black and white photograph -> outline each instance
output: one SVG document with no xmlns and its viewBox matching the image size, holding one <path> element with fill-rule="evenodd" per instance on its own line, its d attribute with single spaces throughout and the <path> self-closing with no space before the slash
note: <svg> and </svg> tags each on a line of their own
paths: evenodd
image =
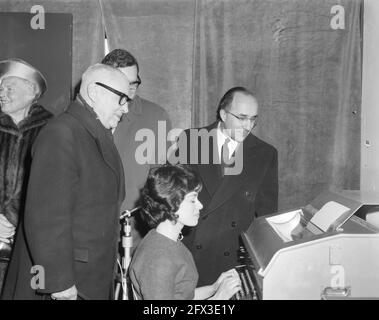
<svg viewBox="0 0 379 320">
<path fill-rule="evenodd" d="M 258 300 L 379 300 L 379 109 L 375 101 L 379 100 L 379 0 L 0 0 L 0 300 L 128 300 L 125 305 L 136 304 L 140 316 L 170 318 L 213 316 L 242 318 L 238 314 L 259 304 Z M 242 303 L 237 300 L 257 300 Z"/>
</svg>

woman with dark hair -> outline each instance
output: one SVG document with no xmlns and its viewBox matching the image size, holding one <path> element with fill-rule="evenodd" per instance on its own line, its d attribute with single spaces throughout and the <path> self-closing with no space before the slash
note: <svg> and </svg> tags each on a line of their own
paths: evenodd
<svg viewBox="0 0 379 320">
<path fill-rule="evenodd" d="M 163 299 L 173 300 L 182 299 L 213 299 L 217 300 L 230 299 L 241 287 L 239 276 L 234 269 L 222 273 L 215 283 L 204 287 L 196 288 L 198 275 L 191 252 L 181 243 L 181 231 L 184 226 L 196 226 L 199 218 L 199 212 L 202 206 L 197 197 L 202 187 L 201 182 L 196 174 L 187 167 L 178 165 L 164 165 L 151 172 L 142 191 L 140 202 L 142 216 L 153 229 L 146 235 L 137 248 L 130 265 L 129 272 L 133 287 L 135 298 L 148 300 Z"/>
</svg>

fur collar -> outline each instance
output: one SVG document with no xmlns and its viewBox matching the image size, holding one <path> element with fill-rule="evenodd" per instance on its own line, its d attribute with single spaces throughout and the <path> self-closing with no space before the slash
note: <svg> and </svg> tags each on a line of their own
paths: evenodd
<svg viewBox="0 0 379 320">
<path fill-rule="evenodd" d="M 45 109 L 40 105 L 35 104 L 31 106 L 29 111 L 28 116 L 17 125 L 15 124 L 10 116 L 0 111 L 0 131 L 16 135 L 20 133 L 31 129 L 37 127 L 44 125 L 47 121 L 47 120 L 53 116 L 50 112 Z"/>
</svg>

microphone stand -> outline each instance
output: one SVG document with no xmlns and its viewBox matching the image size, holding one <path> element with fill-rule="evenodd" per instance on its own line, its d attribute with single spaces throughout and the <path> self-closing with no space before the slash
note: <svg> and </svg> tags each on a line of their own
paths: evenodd
<svg viewBox="0 0 379 320">
<path fill-rule="evenodd" d="M 132 230 L 131 225 L 131 221 L 132 213 L 139 209 L 139 206 L 130 211 L 128 210 L 123 211 L 120 217 L 120 220 L 123 226 L 122 231 L 122 240 L 121 242 L 123 250 L 123 254 L 121 260 L 122 266 L 120 266 L 121 276 L 120 281 L 117 283 L 115 291 L 115 299 L 117 300 L 119 295 L 120 287 L 121 286 L 123 292 L 122 296 L 122 300 L 129 300 L 129 293 L 130 291 L 128 287 L 127 274 L 128 270 L 131 260 L 131 250 L 133 246 L 133 241 L 131 232 Z"/>
</svg>

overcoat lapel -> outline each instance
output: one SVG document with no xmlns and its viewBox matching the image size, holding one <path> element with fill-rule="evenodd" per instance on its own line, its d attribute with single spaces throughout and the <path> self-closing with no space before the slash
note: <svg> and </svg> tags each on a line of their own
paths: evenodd
<svg viewBox="0 0 379 320">
<path fill-rule="evenodd" d="M 228 201 L 239 189 L 246 179 L 250 177 L 249 170 L 255 169 L 250 165 L 254 162 L 254 158 L 258 155 L 254 152 L 254 148 L 256 144 L 255 141 L 254 136 L 250 135 L 245 139 L 242 145 L 243 156 L 243 164 L 242 173 L 235 175 L 226 175 L 221 179 L 220 183 L 216 185 L 216 189 L 214 194 L 209 204 L 205 209 L 202 215 L 203 217 L 208 215 L 214 212 L 218 208 Z"/>
<path fill-rule="evenodd" d="M 96 143 L 105 162 L 113 171 L 117 179 L 119 188 L 119 198 L 123 198 L 119 201 L 123 201 L 125 191 L 124 187 L 124 183 L 122 183 L 124 180 L 124 174 L 121 160 L 120 160 L 118 152 L 113 142 L 114 141 L 109 141 L 111 137 L 105 136 L 96 139 Z"/>
<path fill-rule="evenodd" d="M 115 175 L 118 182 L 119 190 L 120 197 L 123 198 L 124 191 L 124 184 L 120 182 L 124 181 L 122 165 L 118 152 L 112 140 L 112 135 L 106 131 L 107 129 L 103 127 L 101 123 L 93 117 L 93 116 L 85 107 L 82 102 L 74 101 L 66 111 L 78 120 L 94 138 L 101 154 L 106 164 L 108 165 Z"/>
<path fill-rule="evenodd" d="M 208 192 L 211 197 L 216 191 L 221 179 L 220 162 L 218 154 L 217 143 L 217 134 L 216 134 L 211 137 L 209 143 L 209 147 L 206 151 L 209 158 L 209 164 L 202 164 L 202 156 L 201 139 L 202 138 L 198 137 L 198 153 L 199 157 L 198 162 L 199 173 L 202 179 L 204 186 Z M 205 128 L 208 132 L 208 133 L 217 128 L 217 122 Z M 189 154 L 191 151 L 189 149 Z"/>
</svg>

